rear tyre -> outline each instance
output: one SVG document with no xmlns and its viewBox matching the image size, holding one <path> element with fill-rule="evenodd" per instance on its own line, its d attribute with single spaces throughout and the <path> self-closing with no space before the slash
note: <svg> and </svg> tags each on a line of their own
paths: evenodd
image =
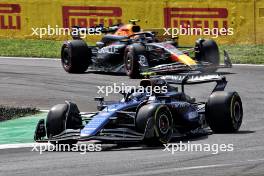
<svg viewBox="0 0 264 176">
<path fill-rule="evenodd" d="M 212 68 L 208 68 L 203 71 L 207 72 L 213 72 L 217 70 L 217 68 L 216 68 L 220 63 L 220 56 L 218 46 L 214 40 L 210 40 L 198 39 L 195 44 L 195 58 L 197 61 L 208 62 L 212 64 Z"/>
<path fill-rule="evenodd" d="M 139 64 L 138 62 L 134 51 L 133 48 L 126 48 L 124 54 L 124 63 L 126 74 L 130 77 L 128 78 L 135 79 L 140 77 Z"/>
<path fill-rule="evenodd" d="M 128 76 L 133 79 L 140 78 L 140 65 L 139 63 L 140 61 L 144 63 L 145 64 L 147 63 L 146 48 L 141 44 L 136 44 L 138 43 L 134 44 L 133 44 L 127 47 L 126 48 L 124 52 L 124 63 L 125 71 Z"/>
<path fill-rule="evenodd" d="M 243 111 L 242 102 L 240 97 L 237 92 L 232 92 L 218 91 L 213 93 L 212 93 L 209 98 L 206 105 L 206 119 L 209 125 L 213 132 L 218 133 L 230 133 L 238 131 L 241 125 L 243 116 Z"/>
<path fill-rule="evenodd" d="M 70 41 L 67 41 L 69 42 L 63 44 L 61 51 L 61 62 L 63 67 L 66 72 L 71 73 L 84 73 L 88 68 L 91 63 L 91 50 L 83 40 L 74 40 Z"/>
</svg>

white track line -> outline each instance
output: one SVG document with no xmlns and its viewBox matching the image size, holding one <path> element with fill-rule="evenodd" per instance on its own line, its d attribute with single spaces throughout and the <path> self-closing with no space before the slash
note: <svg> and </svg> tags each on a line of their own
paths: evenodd
<svg viewBox="0 0 264 176">
<path fill-rule="evenodd" d="M 49 112 L 49 110 L 38 110 L 41 112 Z"/>
<path fill-rule="evenodd" d="M 263 67 L 264 65 L 264 64 L 233 64 L 231 65 L 238 66 L 248 66 L 259 67 Z"/>
<path fill-rule="evenodd" d="M 2 57 L 1 55 L 0 59 L 14 59 L 29 60 L 47 60 L 60 61 L 60 59 L 58 58 L 44 58 L 30 57 L 3 57 L 5 56 Z"/>
<path fill-rule="evenodd" d="M 178 171 L 195 170 L 213 168 L 218 168 L 230 166 L 237 166 L 247 164 L 249 164 L 253 162 L 257 162 L 264 161 L 264 158 L 260 158 L 262 159 L 255 159 L 243 161 L 239 162 L 239 161 L 234 163 L 220 164 L 206 165 L 202 165 L 186 167 L 175 168 L 159 169 L 155 170 L 145 171 L 136 172 L 112 175 L 107 175 L 110 176 L 135 176 L 152 175 L 165 175 L 165 173 L 175 173 Z"/>
<path fill-rule="evenodd" d="M 37 143 L 20 143 L 16 144 L 0 144 L 0 149 L 6 149 L 19 148 L 23 148 L 32 147 Z"/>
<path fill-rule="evenodd" d="M 256 159 L 251 159 L 243 161 L 237 161 L 230 163 L 216 164 L 191 166 L 187 167 L 171 168 L 151 170 L 145 171 L 133 172 L 109 175 L 107 176 L 135 176 L 154 175 L 164 175 L 167 173 L 175 173 L 181 171 L 197 170 L 215 168 L 220 168 L 234 166 L 240 166 L 247 165 L 253 163 L 264 162 L 264 158 L 260 158 Z M 29 147 L 33 148 L 36 145 L 40 146 L 45 145 L 52 145 L 48 143 L 26 143 L 24 144 L 2 144 L 0 145 L 0 149 L 25 148 Z"/>
<path fill-rule="evenodd" d="M 15 59 L 30 60 L 49 60 L 60 61 L 60 58 L 45 58 L 29 57 L 8 57 L 4 56 L 2 57 L 1 55 L 0 59 Z M 254 67 L 257 66 L 264 67 L 264 64 L 232 64 L 235 66 L 250 66 Z"/>
<path fill-rule="evenodd" d="M 29 148 L 38 147 L 38 148 L 42 146 L 45 146 L 52 145 L 52 144 L 45 142 L 46 143 L 42 142 L 44 143 L 25 143 L 9 144 L 0 144 L 0 150 L 3 149 L 10 149 L 25 148 Z"/>
<path fill-rule="evenodd" d="M 44 110 L 38 110 L 41 112 L 47 113 L 51 110 L 47 110 L 43 109 Z M 80 114 L 85 114 L 90 113 L 92 112 L 80 112 Z"/>
</svg>

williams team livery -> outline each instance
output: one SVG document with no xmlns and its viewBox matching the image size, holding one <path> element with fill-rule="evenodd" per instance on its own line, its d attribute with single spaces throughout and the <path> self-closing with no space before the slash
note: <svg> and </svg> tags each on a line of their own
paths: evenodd
<svg viewBox="0 0 264 176">
<path fill-rule="evenodd" d="M 140 85 L 145 88 L 145 92 L 137 89 L 126 92 L 119 92 L 124 96 L 120 101 L 112 102 L 104 101 L 104 97 L 98 97 L 94 99 L 98 102 L 98 112 L 84 113 L 80 113 L 76 104 L 69 102 L 53 106 L 49 112 L 46 119 L 42 119 L 38 122 L 35 133 L 35 141 L 39 142 L 64 143 L 72 144 L 81 141 L 89 141 L 93 140 L 104 143 L 116 143 L 137 142 L 154 145 L 168 143 L 173 137 L 185 135 L 201 129 L 206 129 L 210 128 L 214 133 L 228 133 L 238 131 L 242 122 L 243 112 L 242 102 L 238 93 L 234 91 L 230 92 L 224 91 L 227 82 L 225 76 L 213 75 L 190 76 L 192 75 L 175 76 L 165 75 L 141 80 Z M 185 85 L 202 84 L 202 83 L 216 82 L 216 85 L 207 100 L 203 102 L 197 102 L 194 98 L 187 95 L 184 89 Z M 147 90 L 151 87 L 162 87 L 167 86 L 167 91 L 160 93 L 152 91 L 150 94 Z"/>
</svg>

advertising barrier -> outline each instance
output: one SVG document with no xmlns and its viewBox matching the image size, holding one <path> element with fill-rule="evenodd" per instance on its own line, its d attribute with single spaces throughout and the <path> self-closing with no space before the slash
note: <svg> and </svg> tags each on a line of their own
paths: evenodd
<svg viewBox="0 0 264 176">
<path fill-rule="evenodd" d="M 68 35 L 62 35 L 60 32 L 61 28 L 70 28 L 76 25 L 83 27 L 88 27 L 102 24 L 106 26 L 118 23 L 127 23 L 129 19 L 140 19 L 139 25 L 144 29 L 158 29 L 160 36 L 167 32 L 168 35 L 179 35 L 179 44 L 193 44 L 194 40 L 201 37 L 208 38 L 213 38 L 218 42 L 232 44 L 243 43 L 264 44 L 264 0 L 236 0 L 232 1 L 224 0 L 149 0 L 142 1 L 138 0 L 100 0 L 96 1 L 92 0 L 44 0 L 40 1 L 34 0 L 5 0 L 0 2 L 0 38 L 25 38 L 66 40 L 72 38 Z M 93 42 L 101 38 L 98 36 L 91 36 L 86 36 L 86 40 Z M 40 36 L 39 33 L 44 34 Z"/>
</svg>

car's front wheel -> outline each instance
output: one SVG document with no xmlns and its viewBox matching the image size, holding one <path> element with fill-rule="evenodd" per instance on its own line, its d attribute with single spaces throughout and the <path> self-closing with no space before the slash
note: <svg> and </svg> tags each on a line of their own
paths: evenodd
<svg viewBox="0 0 264 176">
<path fill-rule="evenodd" d="M 47 116 L 46 123 L 46 128 L 47 136 L 51 143 L 55 145 L 58 144 L 68 144 L 70 145 L 78 143 L 76 139 L 58 140 L 59 141 L 52 140 L 53 137 L 60 134 L 66 130 L 67 129 L 78 129 L 82 126 L 82 121 L 80 116 L 79 116 L 75 114 L 79 112 L 76 105 L 72 103 L 66 104 L 58 104 L 52 107 L 49 112 Z"/>
<path fill-rule="evenodd" d="M 169 142 L 172 136 L 173 132 L 173 120 L 171 112 L 169 108 L 165 105 L 157 105 L 147 104 L 149 105 L 142 106 L 137 113 L 136 122 L 136 127 L 139 132 L 147 132 L 145 131 L 150 129 L 154 130 L 152 136 L 145 136 L 144 143 L 152 146 L 155 145 L 165 144 Z M 152 124 L 151 125 L 150 127 L 148 123 Z"/>
<path fill-rule="evenodd" d="M 164 105 L 162 105 L 157 108 L 155 113 L 154 116 L 154 128 L 156 137 L 160 143 L 164 144 L 169 142 L 172 136 L 173 132 L 173 122 L 172 115 L 168 107 Z"/>
</svg>

